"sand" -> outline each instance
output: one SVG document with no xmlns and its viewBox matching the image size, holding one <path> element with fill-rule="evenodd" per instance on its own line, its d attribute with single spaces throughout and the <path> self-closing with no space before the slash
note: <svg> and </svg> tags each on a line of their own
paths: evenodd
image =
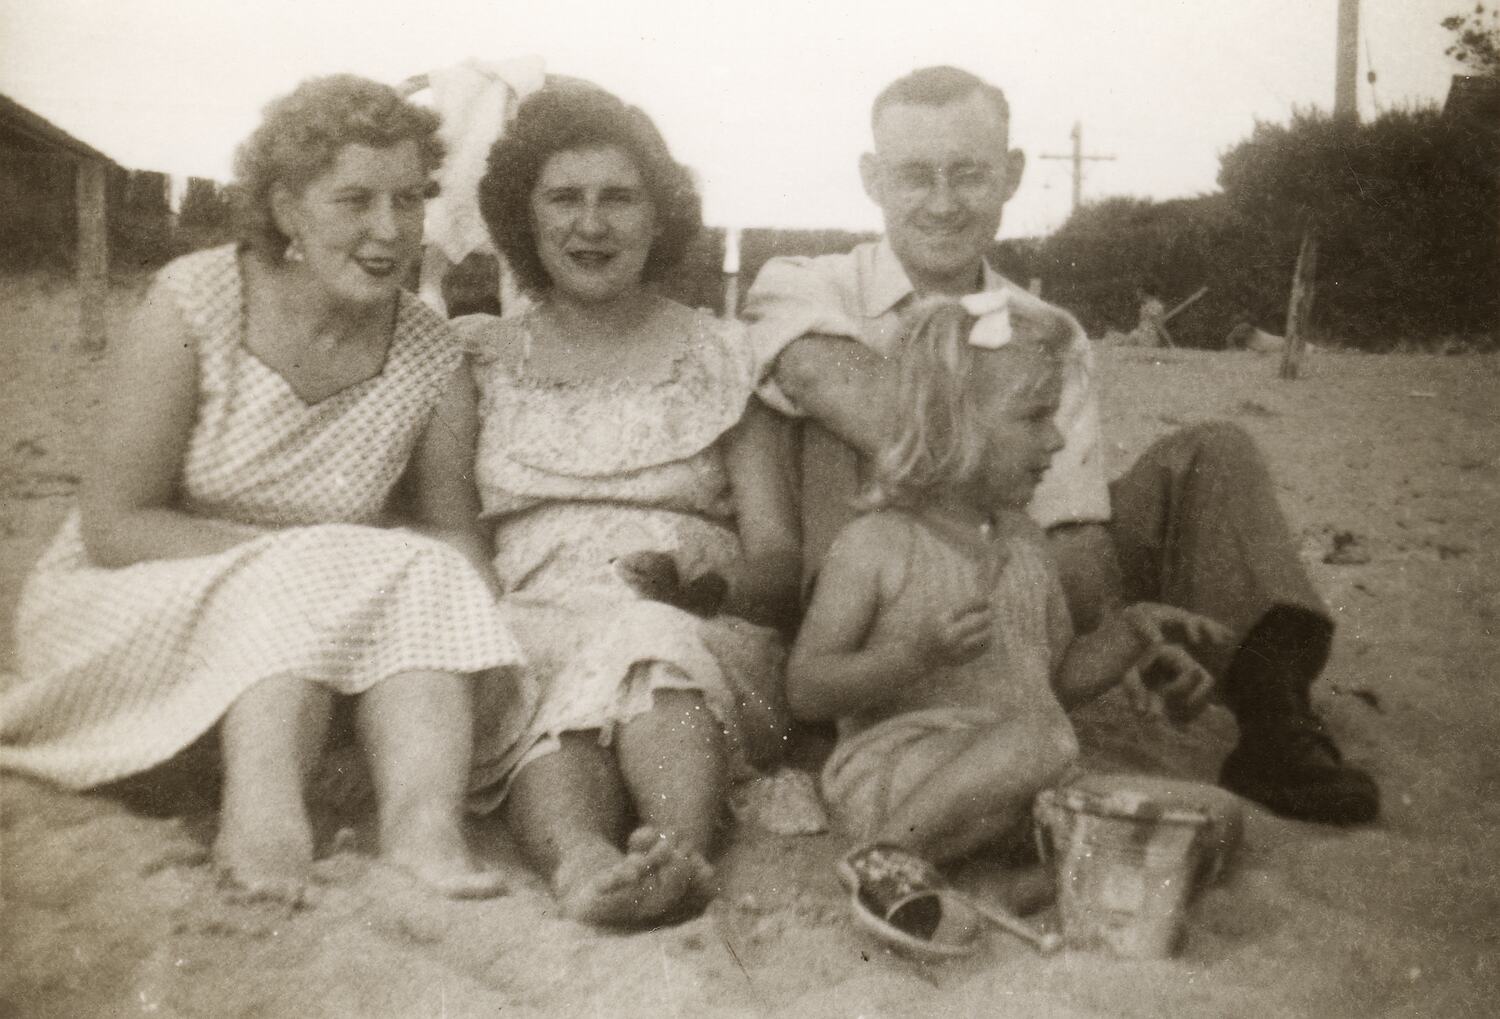
<svg viewBox="0 0 1500 1019">
<path fill-rule="evenodd" d="M 1125 961 L 1076 952 L 1043 959 L 1013 938 L 995 934 L 975 957 L 929 966 L 894 955 L 854 926 L 831 865 L 848 845 L 835 835 L 781 836 L 742 826 L 718 861 L 724 891 L 703 916 L 669 928 L 629 934 L 602 932 L 556 917 L 549 897 L 494 823 L 474 826 L 475 845 L 507 873 L 510 893 L 487 903 L 450 903 L 427 897 L 372 862 L 368 818 L 323 815 L 317 906 L 299 911 L 224 903 L 206 861 L 214 806 L 201 787 L 143 800 L 63 793 L 13 776 L 0 776 L 0 1015 L 35 1016 L 1163 1016 L 1477 1016 L 1494 1014 L 1500 983 L 1500 795 L 1500 693 L 1493 679 L 1500 656 L 1500 409 L 1500 357 L 1366 356 L 1318 350 L 1298 382 L 1278 381 L 1274 359 L 1260 354 L 1116 349 L 1100 354 L 1111 456 L 1117 468 L 1171 427 L 1218 418 L 1243 424 L 1267 451 L 1304 558 L 1341 623 L 1333 662 L 1313 694 L 1348 755 L 1372 769 L 1385 793 L 1380 822 L 1348 831 L 1296 823 L 1250 808 L 1245 843 L 1227 880 L 1193 904 L 1182 954 L 1169 960 Z M 101 379 L 96 360 L 76 353 L 70 290 L 37 278 L 0 282 L 0 613 L 10 617 L 20 581 L 73 496 Z M 1080 724 L 1094 760 L 1210 780 L 1234 734 L 1219 708 L 1185 732 L 1138 721 L 1111 698 L 1089 709 Z M 994 887 L 999 865 L 983 860 L 958 878 L 979 895 Z M 0 646 L 0 670 L 14 667 L 9 636 Z M 112 314 L 118 326 L 131 298 L 122 290 Z"/>
</svg>

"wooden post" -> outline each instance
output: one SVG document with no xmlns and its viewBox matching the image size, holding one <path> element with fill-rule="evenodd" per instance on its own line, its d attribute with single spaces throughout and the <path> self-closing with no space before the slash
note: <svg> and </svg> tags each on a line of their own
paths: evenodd
<svg viewBox="0 0 1500 1019">
<path fill-rule="evenodd" d="M 741 263 L 741 230 L 736 227 L 730 227 L 725 229 L 725 242 L 721 268 L 723 280 L 723 305 L 722 318 L 733 319 L 737 316 L 740 301 L 739 292 L 739 278 Z"/>
<path fill-rule="evenodd" d="M 1280 369 L 1280 377 L 1289 380 L 1297 379 L 1314 296 L 1318 242 L 1316 232 L 1310 228 L 1304 232 L 1295 269 L 1288 310 L 1285 343 Z"/>
<path fill-rule="evenodd" d="M 77 246 L 77 279 L 79 290 L 81 346 L 85 351 L 94 352 L 102 350 L 106 343 L 108 290 L 108 251 L 106 201 L 107 164 L 100 160 L 82 159 L 76 164 Z"/>
<path fill-rule="evenodd" d="M 724 276 L 722 318 L 727 319 L 734 319 L 737 314 L 739 303 L 739 278 L 738 273 Z"/>
</svg>

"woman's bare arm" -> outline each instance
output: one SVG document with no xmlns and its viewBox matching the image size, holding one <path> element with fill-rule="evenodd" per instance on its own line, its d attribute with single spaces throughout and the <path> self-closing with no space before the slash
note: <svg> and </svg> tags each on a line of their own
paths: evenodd
<svg viewBox="0 0 1500 1019">
<path fill-rule="evenodd" d="M 742 577 L 729 594 L 726 610 L 745 619 L 790 631 L 794 629 L 799 608 L 800 548 L 800 523 L 786 463 L 791 452 L 790 423 L 752 397 L 740 422 L 727 438 L 724 456 L 731 483 L 744 561 Z"/>
<path fill-rule="evenodd" d="M 257 532 L 241 525 L 193 516 L 180 510 L 180 475 L 197 411 L 198 382 L 196 344 L 174 303 L 159 283 L 149 291 L 126 331 L 113 342 L 106 367 L 107 379 L 96 438 L 80 496 L 83 541 L 92 561 L 101 567 L 121 567 L 143 561 L 186 558 L 220 552 L 253 537 Z"/>
<path fill-rule="evenodd" d="M 479 519 L 480 503 L 474 472 L 479 426 L 476 388 L 467 363 L 454 374 L 420 438 L 403 482 L 413 520 L 421 529 L 463 553 L 497 595 L 500 586 L 492 565 L 493 546 Z"/>
</svg>

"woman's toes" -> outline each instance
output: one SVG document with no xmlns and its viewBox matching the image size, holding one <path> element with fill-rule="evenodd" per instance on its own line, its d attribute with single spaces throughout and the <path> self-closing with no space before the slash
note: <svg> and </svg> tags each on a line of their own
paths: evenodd
<svg viewBox="0 0 1500 1019">
<path fill-rule="evenodd" d="M 570 868 L 565 872 L 561 867 L 554 888 L 562 913 L 572 919 L 604 925 L 625 925 L 637 921 L 637 906 L 641 891 L 649 876 L 639 857 L 617 855 L 612 864 L 592 870 Z"/>
</svg>

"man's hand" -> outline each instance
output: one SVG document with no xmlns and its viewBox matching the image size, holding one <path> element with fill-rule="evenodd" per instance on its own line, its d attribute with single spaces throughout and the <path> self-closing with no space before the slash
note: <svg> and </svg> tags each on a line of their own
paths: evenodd
<svg viewBox="0 0 1500 1019">
<path fill-rule="evenodd" d="M 1126 695 L 1133 708 L 1142 714 L 1168 718 L 1179 725 L 1195 719 L 1206 706 L 1214 688 L 1214 678 L 1183 645 L 1228 644 L 1233 638 L 1227 628 L 1211 619 L 1176 607 L 1154 603 L 1136 603 L 1122 610 L 1121 615 L 1145 646 L 1144 652 L 1126 671 L 1122 680 Z"/>
</svg>

